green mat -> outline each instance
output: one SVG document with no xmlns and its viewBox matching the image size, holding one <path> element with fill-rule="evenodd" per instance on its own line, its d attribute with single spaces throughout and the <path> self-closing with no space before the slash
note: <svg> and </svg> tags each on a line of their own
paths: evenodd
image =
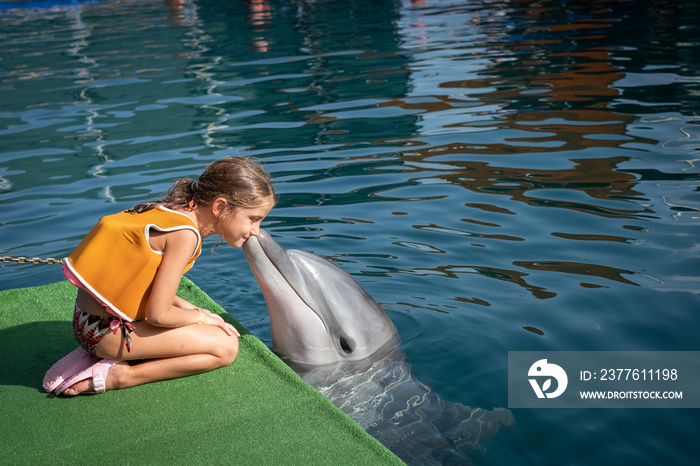
<svg viewBox="0 0 700 466">
<path fill-rule="evenodd" d="M 42 378 L 51 365 L 78 345 L 72 335 L 71 320 L 76 288 L 67 282 L 0 292 L 0 420 L 3 430 L 0 439 L 0 464 L 152 464 L 353 465 L 404 464 L 292 371 L 261 342 L 242 327 L 188 279 L 184 278 L 178 294 L 194 304 L 221 314 L 238 328 L 241 334 L 239 357 L 231 366 L 196 376 L 109 392 L 100 395 L 60 398 L 48 395 L 42 389 Z"/>
</svg>

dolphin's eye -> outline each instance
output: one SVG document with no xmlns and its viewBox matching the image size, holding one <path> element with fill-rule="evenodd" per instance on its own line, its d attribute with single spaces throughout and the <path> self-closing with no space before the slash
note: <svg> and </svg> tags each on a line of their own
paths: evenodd
<svg viewBox="0 0 700 466">
<path fill-rule="evenodd" d="M 354 349 L 351 344 L 346 338 L 342 337 L 340 339 L 340 346 L 343 351 L 347 354 L 351 354 L 355 350 Z"/>
</svg>

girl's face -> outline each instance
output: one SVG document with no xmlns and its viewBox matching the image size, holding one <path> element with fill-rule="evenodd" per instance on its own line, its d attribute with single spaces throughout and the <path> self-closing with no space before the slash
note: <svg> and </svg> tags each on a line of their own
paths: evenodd
<svg viewBox="0 0 700 466">
<path fill-rule="evenodd" d="M 268 214 L 273 206 L 273 200 L 269 199 L 265 203 L 258 207 L 252 208 L 238 208 L 232 214 L 224 216 L 220 222 L 220 231 L 218 232 L 228 244 L 235 248 L 240 248 L 251 235 L 257 236 L 260 230 L 260 225 L 262 221 Z"/>
</svg>

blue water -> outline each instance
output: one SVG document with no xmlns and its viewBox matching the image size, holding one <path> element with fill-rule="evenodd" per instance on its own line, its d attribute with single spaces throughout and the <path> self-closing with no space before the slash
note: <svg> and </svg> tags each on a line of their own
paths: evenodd
<svg viewBox="0 0 700 466">
<path fill-rule="evenodd" d="M 697 335 L 700 324 L 700 8 L 695 0 L 639 1 L 369 1 L 235 0 L 105 1 L 88 2 L 0 2 L 0 256 L 65 257 L 100 217 L 162 194 L 176 177 L 197 175 L 209 161 L 229 154 L 261 158 L 274 178 L 280 201 L 263 225 L 284 247 L 308 250 L 331 259 L 355 276 L 396 322 L 416 377 L 448 400 L 488 408 L 507 405 L 507 352 L 522 350 L 700 350 Z M 700 456 L 696 441 L 700 417 L 694 409 L 519 409 L 514 427 L 502 432 L 471 457 L 478 464 L 691 464 Z M 270 344 L 269 322 L 263 298 L 241 252 L 211 238 L 189 277 L 264 342 Z M 59 266 L 0 264 L 0 290 L 61 281 Z"/>
</svg>

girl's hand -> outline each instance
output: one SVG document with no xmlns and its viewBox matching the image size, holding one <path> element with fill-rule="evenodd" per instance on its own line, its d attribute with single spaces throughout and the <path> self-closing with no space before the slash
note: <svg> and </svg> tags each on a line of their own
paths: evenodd
<svg viewBox="0 0 700 466">
<path fill-rule="evenodd" d="M 231 324 L 226 322 L 221 316 L 210 311 L 205 309 L 199 308 L 195 308 L 198 309 L 204 318 L 204 322 L 202 323 L 219 327 L 226 333 L 230 336 L 234 335 L 240 338 L 240 334 L 235 327 Z"/>
</svg>

